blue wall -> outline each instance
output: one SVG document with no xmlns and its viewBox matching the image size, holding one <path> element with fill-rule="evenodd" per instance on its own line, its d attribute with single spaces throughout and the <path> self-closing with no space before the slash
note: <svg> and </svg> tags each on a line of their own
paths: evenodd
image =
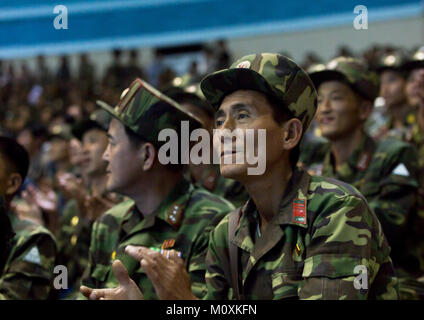
<svg viewBox="0 0 424 320">
<path fill-rule="evenodd" d="M 352 24 L 354 17 L 353 8 L 359 4 L 367 5 L 369 21 L 418 16 L 423 12 L 423 2 L 418 0 L 399 0 L 371 1 L 345 0 L 341 1 L 319 0 L 315 1 L 283 0 L 130 0 L 119 1 L 105 0 L 99 1 L 83 0 L 14 0 L 12 1 L 0 1 L 0 58 L 23 57 L 40 53 L 55 54 L 94 50 L 103 50 L 118 46 L 126 48 L 183 44 L 192 42 L 251 35 L 268 34 L 274 32 L 295 31 L 323 27 Z M 60 4 L 65 5 L 68 9 L 68 30 L 56 30 L 53 26 L 53 21 L 56 15 L 53 11 L 54 6 Z"/>
</svg>

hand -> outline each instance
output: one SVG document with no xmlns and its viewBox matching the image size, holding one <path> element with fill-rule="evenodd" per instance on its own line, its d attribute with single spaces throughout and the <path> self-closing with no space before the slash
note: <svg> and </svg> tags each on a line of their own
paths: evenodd
<svg viewBox="0 0 424 320">
<path fill-rule="evenodd" d="M 79 206 L 83 205 L 86 193 L 83 183 L 82 178 L 77 178 L 74 174 L 63 172 L 56 175 L 58 186 L 64 194 L 67 199 L 76 199 Z"/>
<path fill-rule="evenodd" d="M 115 288 L 101 289 L 92 289 L 85 286 L 80 286 L 80 292 L 87 298 L 91 300 L 143 300 L 144 298 L 141 292 L 135 282 L 130 278 L 126 269 L 120 260 L 115 260 L 112 265 L 112 269 L 115 276 L 119 282 L 119 286 Z"/>
<path fill-rule="evenodd" d="M 42 214 L 40 208 L 29 199 L 27 191 L 23 191 L 21 195 L 23 201 L 16 204 L 12 203 L 11 208 L 12 210 L 20 220 L 29 220 L 44 226 L 44 222 Z"/>
<path fill-rule="evenodd" d="M 27 191 L 29 192 L 26 196 L 26 200 L 35 204 L 42 210 L 49 214 L 57 213 L 58 209 L 58 199 L 56 193 L 51 189 L 43 191 L 32 186 L 28 186 Z"/>
<path fill-rule="evenodd" d="M 189 276 L 185 268 L 184 261 L 178 257 L 176 250 L 166 251 L 166 255 L 170 258 L 168 259 L 160 253 L 141 246 L 132 246 L 130 245 L 125 248 L 125 252 L 135 259 L 138 260 L 152 283 L 159 299 L 164 300 L 190 300 L 197 299 L 193 294 L 191 290 L 191 284 Z"/>
</svg>

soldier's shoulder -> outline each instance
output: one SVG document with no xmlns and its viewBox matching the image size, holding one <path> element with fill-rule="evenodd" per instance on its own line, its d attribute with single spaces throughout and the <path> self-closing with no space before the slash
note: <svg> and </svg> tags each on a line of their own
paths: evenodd
<svg viewBox="0 0 424 320">
<path fill-rule="evenodd" d="M 192 186 L 194 189 L 190 201 L 190 205 L 191 211 L 196 212 L 198 208 L 209 209 L 222 212 L 228 212 L 235 209 L 234 205 L 229 201 L 222 197 L 216 194 L 212 193 L 204 188 L 199 186 Z"/>
<path fill-rule="evenodd" d="M 119 220 L 123 219 L 126 214 L 134 207 L 135 203 L 132 199 L 127 199 L 115 205 L 98 218 L 98 221 L 101 221 L 105 219 L 110 219 L 108 218 L 112 217 L 116 219 Z"/>
<path fill-rule="evenodd" d="M 394 159 L 398 158 L 402 156 L 407 152 L 413 152 L 415 151 L 414 147 L 410 144 L 406 142 L 397 139 L 391 138 L 385 138 L 387 139 L 380 140 L 376 142 L 377 144 L 375 155 L 379 156 L 383 155 L 388 158 Z"/>
<path fill-rule="evenodd" d="M 12 219 L 12 224 L 15 234 L 15 238 L 19 238 L 28 239 L 41 235 L 43 235 L 52 238 L 55 242 L 55 238 L 53 235 L 48 229 L 41 225 L 31 221 L 27 220 L 22 220 L 15 217 L 15 218 Z"/>
<path fill-rule="evenodd" d="M 324 198 L 331 197 L 341 198 L 343 197 L 350 196 L 365 200 L 364 196 L 360 193 L 358 189 L 349 184 L 339 180 L 332 178 L 314 175 L 315 176 L 311 176 L 308 193 L 308 198 L 315 198 L 319 199 L 320 197 Z"/>
</svg>

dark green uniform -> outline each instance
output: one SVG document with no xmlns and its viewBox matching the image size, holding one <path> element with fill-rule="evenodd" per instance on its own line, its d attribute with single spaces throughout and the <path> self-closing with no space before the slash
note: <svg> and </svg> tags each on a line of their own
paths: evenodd
<svg viewBox="0 0 424 320">
<path fill-rule="evenodd" d="M 54 270 L 56 255 L 56 244 L 53 235 L 45 228 L 40 225 L 24 220 L 20 220 L 13 215 L 10 215 L 13 228 L 16 234 L 12 241 L 12 248 L 1 278 L 0 279 L 0 299 L 47 299 L 52 289 L 52 284 L 54 276 L 53 270 Z"/>
<path fill-rule="evenodd" d="M 383 234 L 380 223 L 361 194 L 349 185 L 336 180 L 315 176 L 309 176 L 305 171 L 299 170 L 293 174 L 286 193 L 281 199 L 279 212 L 268 224 L 260 238 L 256 230 L 259 222 L 258 212 L 251 200 L 243 207 L 233 242 L 238 248 L 239 255 L 242 292 L 246 299 L 398 299 L 397 282 L 390 256 L 390 248 Z M 208 292 L 207 299 L 226 299 L 230 296 L 231 280 L 227 274 L 229 249 L 228 240 L 228 215 L 212 232 L 206 261 L 207 269 L 206 277 Z M 365 266 L 367 272 L 368 289 L 357 289 L 354 285 L 354 279 L 359 273 L 356 266 Z"/>
<path fill-rule="evenodd" d="M 59 222 L 60 228 L 57 233 L 58 257 L 58 263 L 66 266 L 68 270 L 68 289 L 64 292 L 61 293 L 61 298 L 72 298 L 75 294 L 79 292 L 80 279 L 88 263 L 88 259 L 92 221 L 84 217 L 80 213 L 76 200 L 69 200 L 64 207 L 63 213 Z"/>
<path fill-rule="evenodd" d="M 234 208 L 231 203 L 214 195 L 203 189 L 195 187 L 183 179 L 171 192 L 156 211 L 145 219 L 132 200 L 125 201 L 117 205 L 105 213 L 94 223 L 92 232 L 88 266 L 82 280 L 82 285 L 94 288 L 109 288 L 116 287 L 118 283 L 111 269 L 111 264 L 115 258 L 122 261 L 130 276 L 137 284 L 143 293 L 145 299 L 157 299 L 153 286 L 141 267 L 140 262 L 127 255 L 124 251 L 127 245 L 134 245 L 150 247 L 158 249 L 173 249 L 179 251 L 186 264 L 192 283 L 192 290 L 197 297 L 202 297 L 206 294 L 205 278 L 205 259 L 210 232 L 225 215 Z"/>
</svg>

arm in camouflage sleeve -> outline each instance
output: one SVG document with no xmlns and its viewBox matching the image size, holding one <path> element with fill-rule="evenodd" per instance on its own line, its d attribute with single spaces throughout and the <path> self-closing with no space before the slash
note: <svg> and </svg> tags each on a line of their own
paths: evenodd
<svg viewBox="0 0 424 320">
<path fill-rule="evenodd" d="M 22 243 L 20 242 L 21 238 L 16 242 L 8 261 L 4 273 L 0 279 L 0 300 L 5 299 L 47 299 L 51 290 L 52 281 L 54 276 L 53 272 L 55 263 L 56 247 L 54 239 L 48 234 L 43 233 L 39 233 L 32 236 Z"/>
<path fill-rule="evenodd" d="M 230 285 L 226 280 L 224 269 L 229 267 L 228 264 L 228 221 L 229 215 L 227 215 L 216 227 L 210 234 L 209 245 L 206 257 L 206 278 L 207 294 L 203 299 L 210 300 L 225 300 L 229 299 L 229 293 Z"/>
<path fill-rule="evenodd" d="M 97 264 L 95 259 L 97 251 L 99 236 L 99 222 L 95 221 L 92 227 L 90 244 L 89 251 L 88 261 L 87 266 L 85 270 L 81 279 L 81 284 L 90 288 L 98 288 L 98 282 L 93 276 L 93 272 L 95 269 Z M 77 299 L 86 300 L 86 297 L 80 292 Z"/>
<path fill-rule="evenodd" d="M 378 189 L 376 195 L 368 198 L 369 207 L 374 211 L 381 223 L 384 233 L 387 238 L 392 249 L 392 255 L 395 260 L 403 250 L 403 244 L 407 230 L 408 220 L 411 214 L 415 214 L 416 207 L 418 183 L 416 162 L 417 156 L 415 149 L 411 146 L 405 144 L 401 151 L 393 156 L 399 159 L 389 159 L 392 157 L 386 157 L 387 163 L 383 164 L 383 168 L 389 169 L 389 172 L 381 174 L 382 179 L 378 181 Z M 396 168 L 400 168 L 403 166 L 409 171 L 403 174 L 398 174 Z"/>
<path fill-rule="evenodd" d="M 302 276 L 303 280 L 298 292 L 300 299 L 397 299 L 397 281 L 395 277 L 390 257 L 390 249 L 382 232 L 380 224 L 368 206 L 365 200 L 351 195 L 344 195 L 317 216 L 313 224 L 311 231 L 310 243 L 306 243 L 307 248 Z M 367 275 L 368 289 L 356 289 L 354 283 L 355 277 L 362 272 L 355 269 L 359 265 L 366 267 Z"/>
</svg>

